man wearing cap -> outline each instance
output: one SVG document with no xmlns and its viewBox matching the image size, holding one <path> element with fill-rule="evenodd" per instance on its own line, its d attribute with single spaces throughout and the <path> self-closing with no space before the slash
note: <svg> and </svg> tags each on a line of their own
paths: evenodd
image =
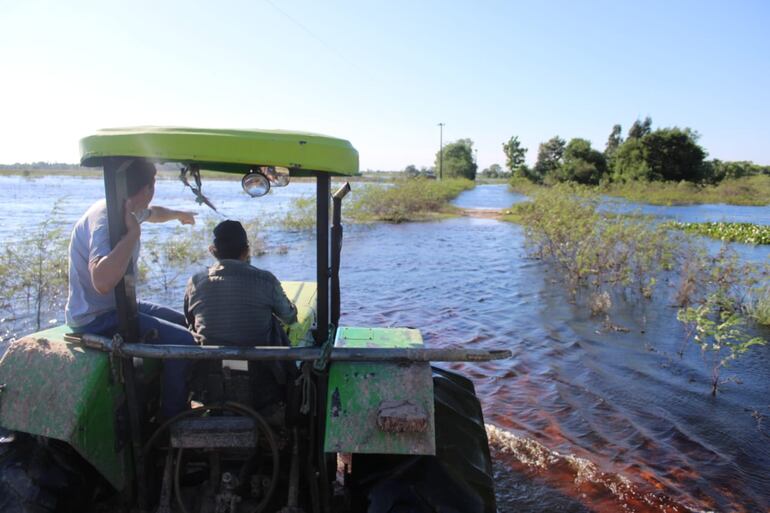
<svg viewBox="0 0 770 513">
<path fill-rule="evenodd" d="M 285 323 L 296 322 L 297 308 L 287 297 L 279 281 L 273 274 L 250 265 L 248 237 L 243 227 L 239 221 L 225 220 L 214 229 L 214 244 L 209 248 L 217 262 L 207 270 L 194 275 L 188 282 L 184 300 L 184 313 L 189 326 L 199 343 L 211 345 L 263 345 L 268 343 L 274 315 Z"/>
<path fill-rule="evenodd" d="M 128 198 L 124 207 L 124 219 L 127 231 L 113 248 L 110 241 L 106 202 L 101 200 L 93 204 L 77 222 L 72 231 L 69 248 L 69 287 L 65 313 L 66 321 L 72 332 L 111 336 L 116 332 L 118 325 L 114 289 L 125 274 L 130 262 L 136 264 L 140 249 L 141 223 L 146 221 L 159 223 L 177 220 L 183 224 L 195 224 L 194 213 L 149 205 L 154 195 L 156 170 L 154 164 L 141 159 L 134 159 L 126 170 Z M 140 333 L 143 337 L 154 330 L 159 336 L 153 343 L 191 345 L 195 343 L 185 326 L 185 319 L 181 313 L 166 307 L 144 302 L 138 302 L 138 316 Z M 164 363 L 161 414 L 166 419 L 185 409 L 187 401 L 186 371 L 189 364 L 182 360 L 168 360 Z"/>
</svg>

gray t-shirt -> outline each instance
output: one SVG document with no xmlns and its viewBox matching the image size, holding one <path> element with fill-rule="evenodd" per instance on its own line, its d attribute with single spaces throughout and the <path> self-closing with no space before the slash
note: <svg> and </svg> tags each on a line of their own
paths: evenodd
<svg viewBox="0 0 770 513">
<path fill-rule="evenodd" d="M 89 269 L 89 263 L 107 256 L 111 250 L 106 203 L 104 199 L 93 204 L 76 223 L 72 232 L 69 247 L 69 287 L 67 303 L 65 307 L 65 319 L 69 327 L 73 329 L 87 325 L 100 315 L 116 308 L 115 297 L 112 290 L 105 294 L 99 294 L 93 285 Z M 138 241 L 133 253 L 133 261 L 135 265 L 141 248 Z M 142 223 L 149 215 L 149 209 L 136 217 Z"/>
</svg>

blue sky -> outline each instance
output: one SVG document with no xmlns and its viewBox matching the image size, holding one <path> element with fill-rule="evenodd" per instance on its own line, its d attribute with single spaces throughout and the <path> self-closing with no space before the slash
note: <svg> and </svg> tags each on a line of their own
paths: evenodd
<svg viewBox="0 0 770 513">
<path fill-rule="evenodd" d="M 503 162 L 502 141 L 517 134 L 529 150 L 528 160 L 533 163 L 539 143 L 557 134 L 564 138 L 585 137 L 602 150 L 613 123 L 621 123 L 625 131 L 636 118 L 652 116 L 654 126 L 690 126 L 702 134 L 700 142 L 713 158 L 770 163 L 770 2 L 669 1 L 665 2 L 574 1 L 528 2 L 311 1 L 307 0 L 78 2 L 0 1 L 0 163 L 41 160 L 74 162 L 78 159 L 77 140 L 97 128 L 146 124 L 246 128 L 279 128 L 319 132 L 347 138 L 359 149 L 362 169 L 401 169 L 408 164 L 431 165 L 439 142 L 438 122 L 445 122 L 444 141 L 467 137 L 475 140 L 480 167 Z"/>
</svg>

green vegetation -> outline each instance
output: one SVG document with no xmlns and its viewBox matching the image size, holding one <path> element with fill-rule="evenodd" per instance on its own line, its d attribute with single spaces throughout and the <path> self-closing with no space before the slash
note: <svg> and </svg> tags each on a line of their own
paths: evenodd
<svg viewBox="0 0 770 513">
<path fill-rule="evenodd" d="M 758 225 L 751 223 L 707 222 L 698 223 L 668 222 L 666 226 L 682 230 L 691 233 L 725 241 L 738 242 L 749 244 L 759 245 L 770 244 L 770 226 Z"/>
<path fill-rule="evenodd" d="M 677 318 L 687 326 L 688 340 L 692 335 L 700 347 L 711 375 L 712 394 L 722 382 L 720 371 L 751 347 L 766 342 L 751 335 L 754 324 L 770 323 L 770 289 L 768 282 L 769 269 L 741 262 L 736 253 L 726 247 L 713 256 L 696 239 L 669 229 L 668 225 L 651 223 L 644 217 L 601 213 L 597 208 L 600 196 L 586 187 L 563 184 L 529 191 L 532 201 L 514 205 L 505 219 L 523 224 L 529 252 L 550 265 L 563 276 L 576 303 L 586 293 L 584 302 L 593 316 L 604 316 L 605 326 L 624 331 L 609 322 L 614 298 L 642 304 L 657 294 L 669 294 L 673 283 L 677 304 L 681 307 Z"/>
<path fill-rule="evenodd" d="M 480 177 L 484 179 L 507 179 L 511 177 L 511 173 L 506 172 L 499 164 L 493 163 L 487 168 L 481 171 L 477 178 Z"/>
<path fill-rule="evenodd" d="M 513 177 L 529 178 L 530 172 L 525 163 L 525 157 L 528 149 L 523 147 L 517 136 L 512 136 L 508 141 L 503 143 L 503 151 L 506 157 L 506 166 Z"/>
<path fill-rule="evenodd" d="M 174 230 L 173 234 L 162 239 L 150 239 L 144 245 L 144 257 L 148 264 L 145 278 L 149 284 L 153 284 L 152 289 L 161 291 L 166 294 L 182 280 L 186 281 L 189 276 L 188 272 L 190 267 L 200 262 L 207 254 L 204 245 L 200 243 L 211 239 L 210 230 L 197 236 L 192 236 L 193 229 L 179 226 Z"/>
<path fill-rule="evenodd" d="M 473 188 L 475 184 L 469 180 L 460 178 L 437 181 L 423 178 L 417 178 L 410 180 L 403 180 L 396 183 L 391 187 L 371 186 L 357 189 L 350 204 L 349 213 L 355 219 L 361 221 L 384 221 L 396 223 L 418 220 L 425 220 L 452 214 L 454 210 L 448 203 L 461 192 Z"/>
<path fill-rule="evenodd" d="M 661 205 L 723 203 L 737 205 L 763 205 L 770 204 L 770 175 L 756 175 L 727 179 L 717 184 L 698 184 L 686 181 L 676 182 L 642 182 L 610 183 L 598 188 L 602 193 L 642 203 Z"/>
<path fill-rule="evenodd" d="M 668 230 L 658 225 L 651 224 L 643 218 L 601 214 L 597 209 L 598 197 L 584 189 L 563 184 L 538 191 L 531 202 L 516 204 L 507 219 L 523 223 L 529 247 L 537 257 L 556 265 L 569 281 L 574 296 L 582 286 L 587 286 L 597 293 L 606 287 L 619 289 L 626 293 L 637 293 L 646 298 L 651 297 L 658 273 L 673 268 L 675 250 L 681 242 L 668 234 Z"/>
<path fill-rule="evenodd" d="M 701 348 L 707 365 L 711 371 L 711 385 L 712 395 L 716 395 L 719 385 L 723 383 L 720 376 L 722 369 L 747 351 L 753 346 L 764 345 L 768 342 L 759 337 L 750 337 L 743 328 L 747 320 L 736 311 L 723 308 L 717 295 L 712 295 L 703 303 L 694 307 L 689 307 L 678 312 L 677 318 L 682 322 L 688 325 L 692 338 Z"/>
<path fill-rule="evenodd" d="M 651 117 L 647 117 L 642 121 L 636 120 L 628 131 L 627 138 L 623 140 L 621 124 L 614 124 L 603 153 L 592 148 L 589 140 L 575 137 L 568 142 L 556 136 L 539 145 L 536 164 L 531 170 L 518 161 L 510 184 L 519 191 L 523 186 L 523 180 L 547 186 L 564 182 L 601 186 L 600 190 L 606 194 L 621 196 L 636 201 L 657 204 L 692 203 L 725 203 L 751 205 L 762 205 L 770 203 L 770 166 L 760 166 L 747 161 L 725 162 L 717 159 L 706 161 L 707 152 L 698 144 L 699 134 L 690 128 L 669 127 L 653 129 Z M 505 153 L 522 149 L 516 136 L 503 144 Z"/>
<path fill-rule="evenodd" d="M 473 141 L 470 139 L 461 139 L 443 146 L 443 169 L 441 179 L 454 178 L 464 178 L 470 180 L 475 180 L 477 167 L 473 157 Z M 441 151 L 436 153 L 435 164 L 435 169 L 440 170 L 442 165 L 441 160 Z"/>
<path fill-rule="evenodd" d="M 624 198 L 634 202 L 659 205 L 711 204 L 756 205 L 760 206 L 770 204 L 770 175 L 755 175 L 725 180 L 715 185 L 694 183 L 685 181 L 675 182 L 648 182 L 644 181 L 619 183 L 603 183 L 594 189 L 597 193 Z M 520 193 L 530 195 L 548 187 L 527 179 L 514 177 L 509 182 L 511 189 Z"/>
<path fill-rule="evenodd" d="M 293 200 L 290 208 L 280 222 L 284 229 L 295 231 L 306 231 L 313 230 L 316 225 L 316 201 L 314 196 L 312 197 L 300 197 Z"/>
<path fill-rule="evenodd" d="M 13 317 L 26 314 L 32 316 L 35 328 L 39 330 L 43 324 L 43 314 L 63 306 L 63 300 L 66 295 L 67 275 L 67 239 L 63 229 L 53 221 L 59 216 L 57 204 L 46 219 L 31 230 L 25 229 L 21 231 L 14 243 L 7 245 L 0 261 L 0 284 L 2 291 L 0 298 L 0 308 Z M 25 306 L 23 313 L 16 310 L 21 305 Z"/>
</svg>

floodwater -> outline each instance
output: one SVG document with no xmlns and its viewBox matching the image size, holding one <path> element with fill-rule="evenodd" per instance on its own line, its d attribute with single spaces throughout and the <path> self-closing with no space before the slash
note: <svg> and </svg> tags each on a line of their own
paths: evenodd
<svg viewBox="0 0 770 513">
<path fill-rule="evenodd" d="M 695 346 L 688 345 L 680 359 L 684 336 L 670 298 L 661 296 L 651 303 L 615 306 L 612 323 L 629 331 L 609 330 L 570 299 L 558 275 L 525 252 L 522 231 L 518 226 L 487 219 L 459 218 L 438 222 L 391 225 L 346 226 L 341 270 L 343 325 L 420 327 L 428 345 L 512 350 L 512 359 L 480 364 L 458 364 L 450 366 L 473 379 L 482 402 L 494 457 L 500 512 L 666 512 L 711 511 L 766 512 L 770 506 L 770 346 L 756 347 L 725 372 L 740 381 L 726 384 L 716 397 L 710 396 L 708 373 Z M 70 226 L 89 202 L 101 196 L 100 180 L 64 178 L 34 180 L 0 177 L 0 240 L 11 241 L 17 233 L 44 218 L 58 197 L 61 222 Z M 252 260 L 285 280 L 315 280 L 313 236 L 282 231 L 268 224 L 264 235 L 269 247 L 283 248 Z M 293 184 L 258 201 L 233 192 L 240 188 L 238 182 L 206 182 L 203 189 L 227 216 L 248 220 L 286 209 L 290 198 L 314 193 L 312 184 Z M 770 224 L 769 207 L 690 206 L 653 214 L 692 220 L 749 219 Z M 499 185 L 486 185 L 464 193 L 455 203 L 466 208 L 502 208 L 522 199 Z M 158 204 L 200 210 L 202 219 L 218 217 L 195 205 L 177 182 L 158 182 Z M 180 306 L 183 280 L 168 293 L 148 298 Z M 769 249 L 740 246 L 742 255 L 767 261 Z M 161 236 L 168 227 L 152 226 L 143 237 Z M 770 340 L 769 330 L 760 333 Z"/>
</svg>

